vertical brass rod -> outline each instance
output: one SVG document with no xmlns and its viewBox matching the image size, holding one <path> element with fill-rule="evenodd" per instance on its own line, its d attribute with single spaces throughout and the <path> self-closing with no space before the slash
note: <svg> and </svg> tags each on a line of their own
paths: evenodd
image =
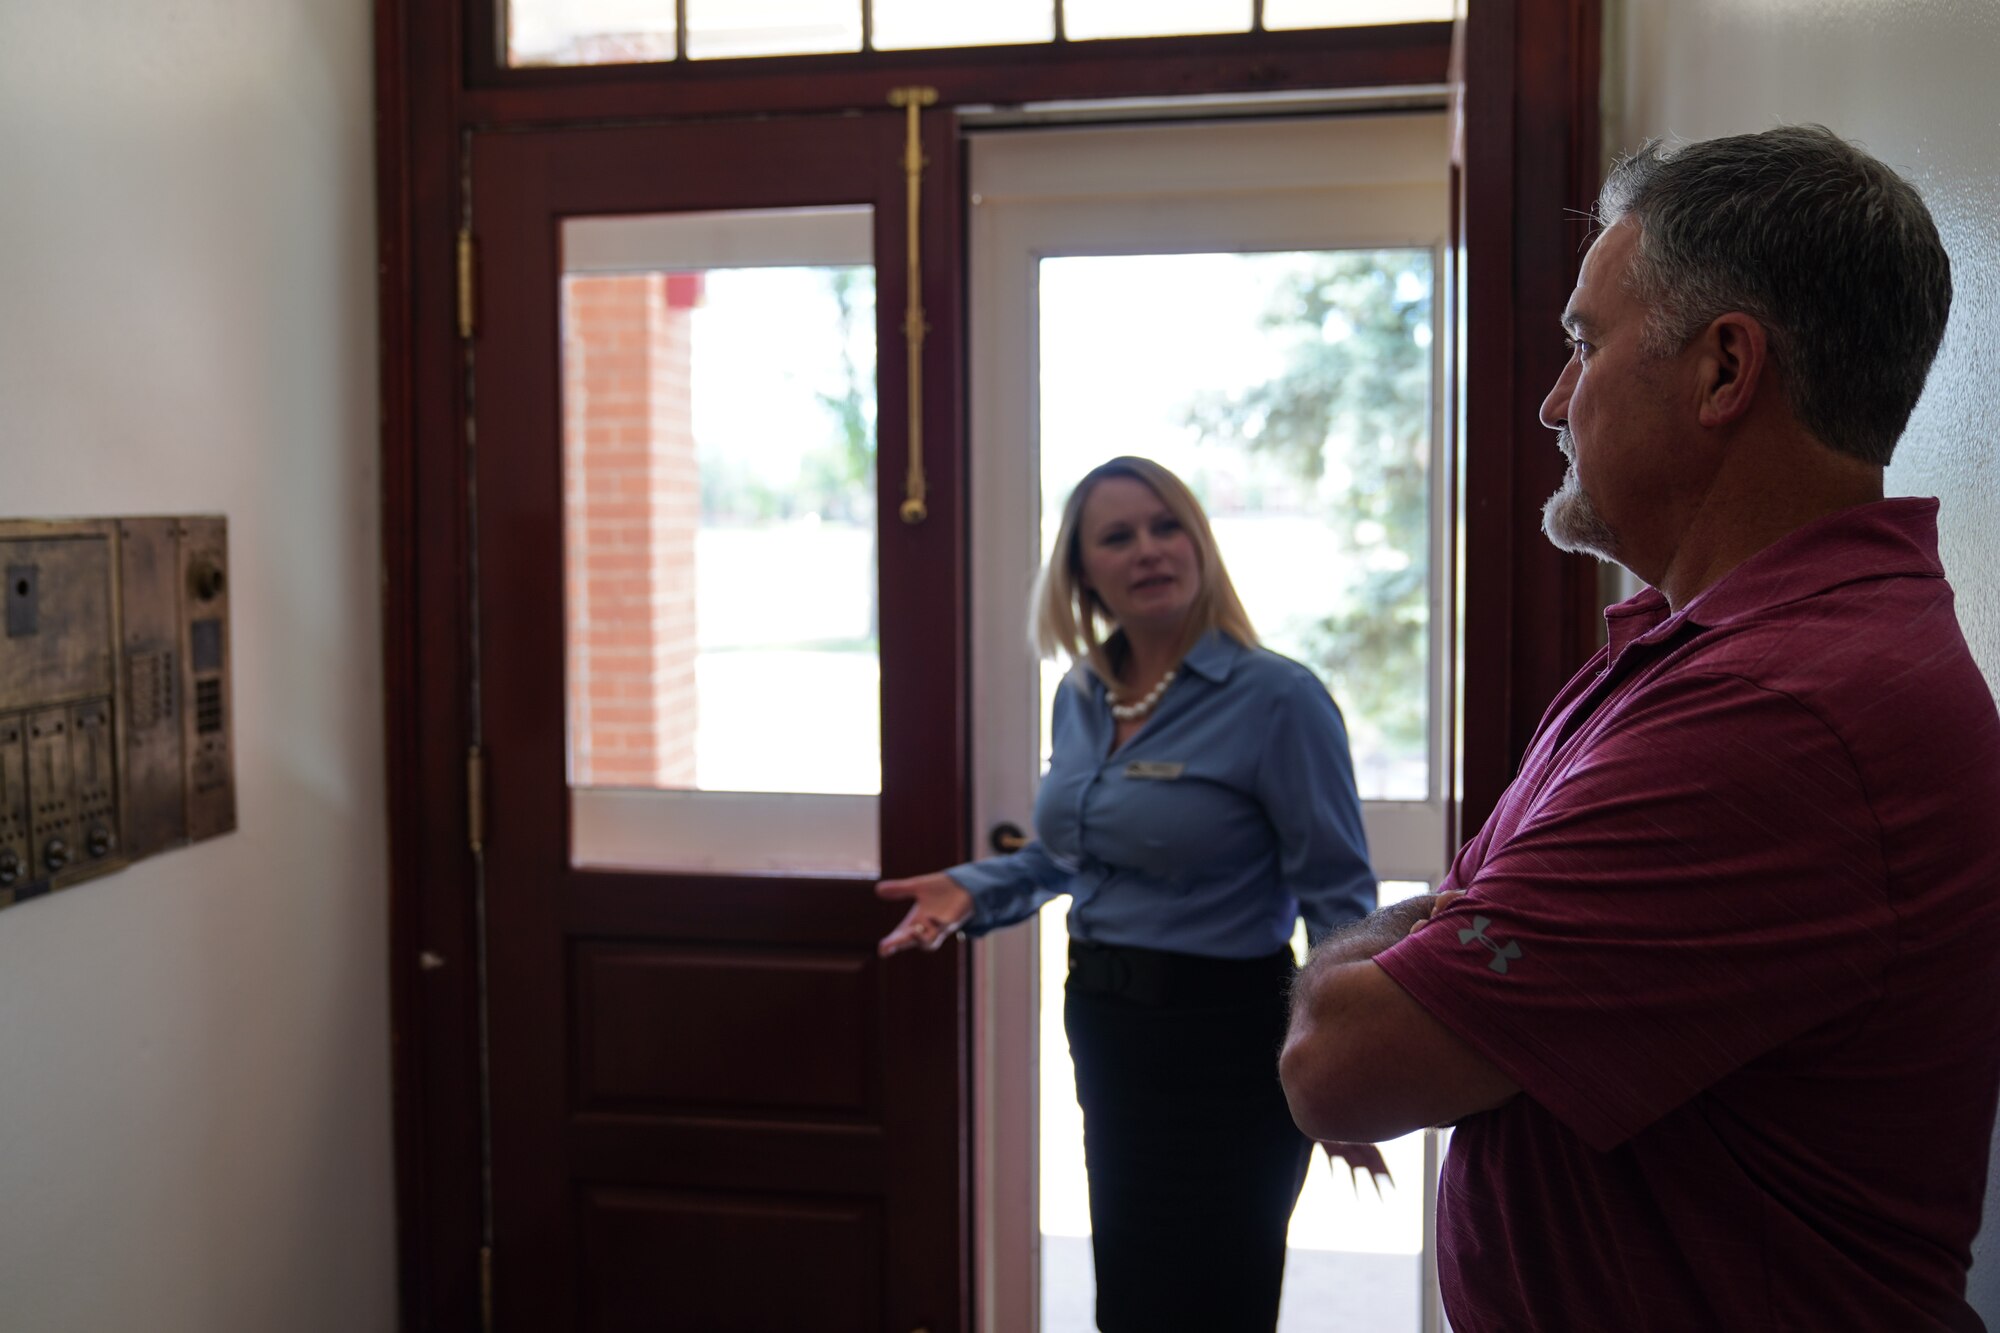
<svg viewBox="0 0 2000 1333">
<path fill-rule="evenodd" d="M 456 246 L 457 306 L 458 333 L 462 340 L 470 340 L 476 331 L 475 240 L 470 227 L 460 228 Z"/>
<path fill-rule="evenodd" d="M 907 109 L 907 137 L 904 157 L 907 209 L 907 300 L 904 327 L 908 364 L 908 463 L 905 488 L 907 493 L 898 513 L 905 524 L 921 524 L 927 517 L 926 486 L 922 458 L 922 350 L 927 330 L 922 295 L 920 252 L 920 225 L 921 177 L 925 162 L 921 145 L 920 109 L 935 104 L 939 94 L 934 87 L 902 87 L 890 91 L 889 104 Z"/>
</svg>

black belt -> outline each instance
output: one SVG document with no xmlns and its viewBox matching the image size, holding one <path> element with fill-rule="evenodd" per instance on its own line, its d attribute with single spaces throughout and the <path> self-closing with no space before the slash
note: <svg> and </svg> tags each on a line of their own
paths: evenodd
<svg viewBox="0 0 2000 1333">
<path fill-rule="evenodd" d="M 1080 992 L 1121 997 L 1147 1005 L 1243 1002 L 1283 991 L 1295 969 L 1295 961 L 1289 946 L 1266 956 L 1247 959 L 1219 958 L 1152 949 L 1070 940 L 1068 986 Z"/>
</svg>

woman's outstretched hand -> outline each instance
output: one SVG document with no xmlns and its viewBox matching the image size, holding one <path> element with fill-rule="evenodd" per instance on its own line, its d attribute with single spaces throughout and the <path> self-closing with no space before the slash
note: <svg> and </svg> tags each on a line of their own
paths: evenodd
<svg viewBox="0 0 2000 1333">
<path fill-rule="evenodd" d="M 908 878 L 880 881 L 876 888 L 877 895 L 884 899 L 910 901 L 911 907 L 899 925 L 878 943 L 878 955 L 885 957 L 916 947 L 934 951 L 972 916 L 974 904 L 969 893 L 942 872 Z"/>
</svg>

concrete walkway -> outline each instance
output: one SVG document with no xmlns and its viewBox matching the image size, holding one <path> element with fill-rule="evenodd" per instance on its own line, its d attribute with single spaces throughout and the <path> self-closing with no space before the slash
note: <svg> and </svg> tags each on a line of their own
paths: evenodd
<svg viewBox="0 0 2000 1333">
<path fill-rule="evenodd" d="M 1416 1333 L 1419 1327 L 1419 1257 L 1404 1255 L 1360 1254 L 1295 1248 L 1289 1251 L 1278 1333 Z M 1043 1236 L 1043 1312 L 1041 1333 L 1093 1333 L 1094 1283 L 1088 1237 Z"/>
</svg>

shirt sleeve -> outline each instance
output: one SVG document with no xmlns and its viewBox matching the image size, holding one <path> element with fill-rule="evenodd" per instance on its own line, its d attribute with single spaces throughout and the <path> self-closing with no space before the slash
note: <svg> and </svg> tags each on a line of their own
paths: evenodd
<svg viewBox="0 0 2000 1333">
<path fill-rule="evenodd" d="M 1303 669 L 1291 674 L 1272 712 L 1256 775 L 1255 792 L 1276 831 L 1280 883 L 1297 899 L 1313 944 L 1333 929 L 1365 915 L 1376 907 L 1377 884 L 1369 859 L 1348 738 L 1340 713 L 1323 685 Z"/>
<path fill-rule="evenodd" d="M 1819 1027 L 1833 1032 L 1878 1000 L 1897 939 L 1878 827 L 1851 759 L 1835 733 L 1800 701 L 1736 676 L 1707 675 L 1661 684 L 1588 744 L 1530 805 L 1512 835 L 1497 838 L 1448 911 L 1374 960 L 1400 985 L 1598 1151 L 1608 1150 L 1750 1062 Z"/>
<path fill-rule="evenodd" d="M 1036 841 L 1013 853 L 950 868 L 943 872 L 973 897 L 974 911 L 963 932 L 973 937 L 1029 919 L 1043 905 L 1067 890 L 1073 869 Z"/>
<path fill-rule="evenodd" d="M 974 898 L 974 914 L 962 929 L 972 938 L 1029 919 L 1045 904 L 1067 891 L 1076 868 L 1072 859 L 1055 853 L 1038 837 L 1016 852 L 952 867 L 943 872 Z M 1074 725 L 1075 691 L 1067 680 L 1057 691 L 1052 707 L 1051 734 L 1053 742 L 1052 764 L 1063 764 L 1066 744 Z"/>
</svg>

